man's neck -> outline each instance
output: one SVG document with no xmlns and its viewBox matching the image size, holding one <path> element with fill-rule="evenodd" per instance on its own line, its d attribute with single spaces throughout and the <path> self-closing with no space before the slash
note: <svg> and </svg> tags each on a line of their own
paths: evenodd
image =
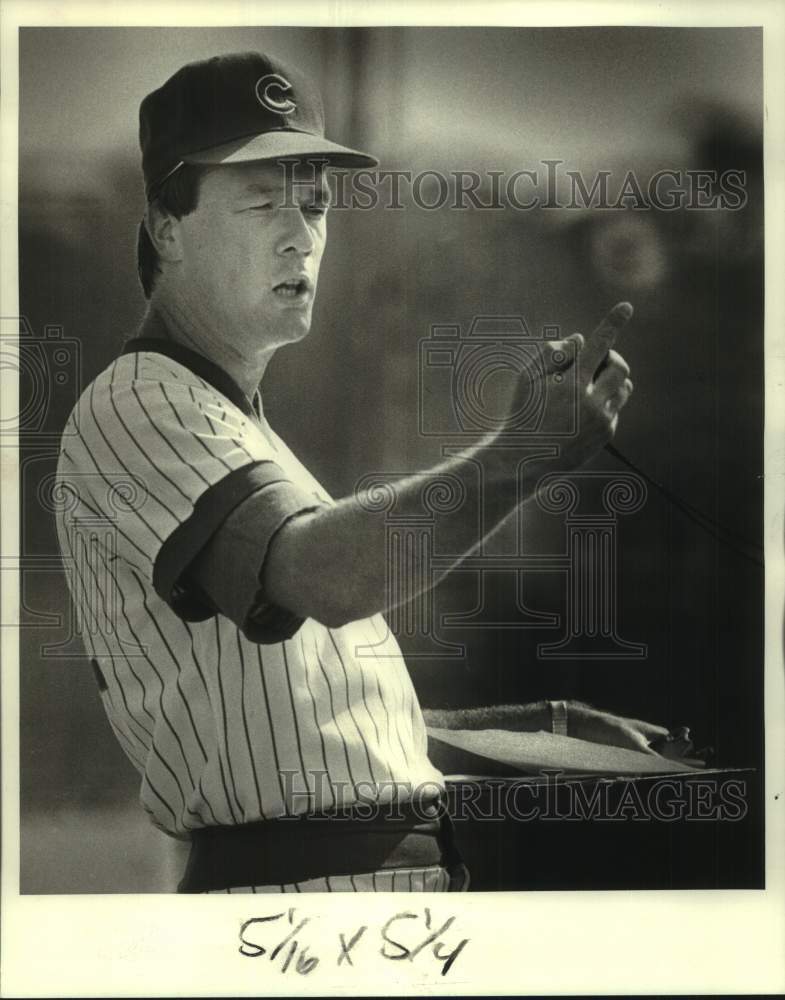
<svg viewBox="0 0 785 1000">
<path fill-rule="evenodd" d="M 228 374 L 251 401 L 257 389 L 274 351 L 260 352 L 253 358 L 246 357 L 216 331 L 204 329 L 189 321 L 188 316 L 172 302 L 158 300 L 151 303 L 139 331 L 139 336 L 162 338 L 185 346 L 207 358 Z"/>
</svg>

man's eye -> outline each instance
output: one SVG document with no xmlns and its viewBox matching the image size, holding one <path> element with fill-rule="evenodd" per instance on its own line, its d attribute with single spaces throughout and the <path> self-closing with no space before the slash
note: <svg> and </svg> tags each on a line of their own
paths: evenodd
<svg viewBox="0 0 785 1000">
<path fill-rule="evenodd" d="M 327 212 L 329 206 L 325 203 L 314 203 L 303 206 L 303 212 L 308 215 L 314 217 L 323 217 Z"/>
<path fill-rule="evenodd" d="M 268 211 L 273 207 L 271 202 L 267 202 L 256 205 L 250 206 L 249 211 L 253 212 L 257 212 Z"/>
</svg>

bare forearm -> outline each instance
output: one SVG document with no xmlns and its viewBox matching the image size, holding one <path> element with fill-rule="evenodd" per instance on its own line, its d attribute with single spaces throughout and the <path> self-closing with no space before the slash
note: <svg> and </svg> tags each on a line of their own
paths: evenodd
<svg viewBox="0 0 785 1000">
<path fill-rule="evenodd" d="M 423 714 L 428 731 L 428 754 L 431 762 L 445 774 L 464 771 L 466 765 L 466 754 L 439 738 L 437 732 L 441 730 L 488 730 L 503 729 L 518 732 L 551 731 L 550 709 L 546 700 L 534 703 L 519 705 L 504 705 L 459 709 L 424 709 Z"/>
<path fill-rule="evenodd" d="M 423 715 L 428 728 L 477 730 L 482 729 L 510 729 L 523 732 L 550 731 L 551 727 L 550 709 L 546 700 L 534 703 L 519 705 L 503 705 L 458 709 L 423 709 Z"/>
<path fill-rule="evenodd" d="M 404 478 L 377 490 L 366 490 L 341 500 L 335 506 L 295 519 L 271 546 L 265 566 L 265 588 L 270 600 L 303 615 L 316 618 L 333 627 L 392 607 L 411 599 L 425 586 L 433 586 L 440 577 L 424 581 L 420 575 L 401 571 L 393 580 L 388 528 L 390 510 L 402 522 L 424 515 L 424 498 L 428 497 L 440 551 L 454 555 L 453 566 L 473 550 L 518 504 L 529 497 L 546 464 L 541 456 L 537 462 L 522 462 L 518 452 L 499 447 L 491 435 L 478 446 L 448 460 L 425 473 Z M 455 502 L 439 504 L 449 494 Z"/>
<path fill-rule="evenodd" d="M 566 735 L 576 738 L 607 745 L 613 745 L 646 753 L 654 753 L 651 742 L 666 739 L 669 730 L 662 726 L 601 711 L 581 701 L 569 700 L 564 702 Z M 552 732 L 553 721 L 550 702 L 541 701 L 535 703 L 452 710 L 425 710 L 423 714 L 429 731 L 436 729 L 502 729 L 519 732 Z M 436 766 L 452 767 L 450 751 L 445 754 L 443 743 L 431 734 L 430 746 Z"/>
</svg>

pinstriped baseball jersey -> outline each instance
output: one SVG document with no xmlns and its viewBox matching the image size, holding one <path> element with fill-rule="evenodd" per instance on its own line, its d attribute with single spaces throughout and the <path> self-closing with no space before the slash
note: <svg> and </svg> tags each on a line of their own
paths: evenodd
<svg viewBox="0 0 785 1000">
<path fill-rule="evenodd" d="M 336 875 L 306 880 L 301 882 L 256 886 L 240 886 L 217 890 L 207 890 L 208 894 L 244 893 L 249 894 L 270 894 L 316 892 L 445 892 L 450 890 L 451 881 L 449 873 L 439 865 L 421 868 L 400 869 L 352 875 Z M 469 877 L 467 872 L 459 891 L 469 891 Z"/>
<path fill-rule="evenodd" d="M 259 567 L 271 538 L 289 518 L 333 501 L 225 374 L 199 355 L 166 342 L 137 341 L 86 389 L 69 419 L 58 464 L 58 534 L 79 628 L 98 677 L 103 704 L 117 738 L 142 777 L 140 799 L 155 826 L 180 837 L 201 826 L 243 823 L 370 801 L 407 800 L 415 786 L 443 787 L 442 775 L 428 762 L 426 733 L 417 698 L 397 644 L 382 615 L 331 629 L 311 619 L 291 624 L 282 611 L 260 605 L 253 623 L 243 629 L 219 612 L 188 578 L 188 569 L 220 525 L 247 497 L 259 497 Z"/>
</svg>

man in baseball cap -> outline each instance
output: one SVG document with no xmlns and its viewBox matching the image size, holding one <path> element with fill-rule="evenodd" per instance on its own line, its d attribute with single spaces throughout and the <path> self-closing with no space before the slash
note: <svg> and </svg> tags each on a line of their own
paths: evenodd
<svg viewBox="0 0 785 1000">
<path fill-rule="evenodd" d="M 74 413 L 59 471 L 62 484 L 80 496 L 75 511 L 90 509 L 113 519 L 121 555 L 88 569 L 112 581 L 118 614 L 86 642 L 112 724 L 126 752 L 142 774 L 141 799 L 155 826 L 192 844 L 181 891 L 445 891 L 465 888 L 469 882 L 442 809 L 443 778 L 428 758 L 425 723 L 401 653 L 378 608 L 347 609 L 363 576 L 342 539 L 339 580 L 321 578 L 332 560 L 322 542 L 268 576 L 268 558 L 297 523 L 338 506 L 269 426 L 258 387 L 274 350 L 307 334 L 326 237 L 327 167 L 373 167 L 376 158 L 326 138 L 319 92 L 296 70 L 262 53 L 223 55 L 183 67 L 140 104 L 140 140 L 147 204 L 139 235 L 139 272 L 149 307 L 139 335 L 127 343 L 121 357 L 92 383 Z M 142 502 L 119 511 L 106 492 L 117 478 L 135 485 Z M 68 511 L 58 519 L 63 553 L 79 547 L 78 524 Z M 81 612 L 91 614 L 104 597 L 76 586 L 71 593 Z M 309 607 L 278 600 L 278 583 L 301 591 Z"/>
<path fill-rule="evenodd" d="M 62 552 L 80 554 L 80 573 L 67 577 L 81 617 L 94 625 L 82 633 L 114 731 L 141 776 L 141 802 L 157 827 L 192 844 L 181 891 L 456 891 L 469 885 L 444 809 L 444 778 L 429 758 L 425 721 L 402 654 L 382 614 L 438 582 L 432 573 L 414 572 L 403 589 L 390 584 L 386 509 L 369 490 L 334 501 L 268 424 L 259 382 L 275 350 L 308 334 L 325 238 L 329 195 L 324 168 L 373 166 L 375 158 L 325 138 L 321 101 L 314 87 L 292 68 L 260 53 L 240 53 L 189 64 L 142 101 L 140 139 L 147 205 L 139 241 L 139 273 L 149 304 L 142 330 L 81 397 L 66 428 L 58 471 L 62 494 L 74 498 L 57 516 Z M 545 345 L 542 369 L 523 372 L 507 418 L 475 447 L 395 486 L 396 509 L 420 516 L 423 497 L 457 483 L 468 501 L 434 515 L 447 552 L 474 551 L 491 525 L 480 524 L 477 464 L 492 470 L 497 523 L 531 495 L 545 470 L 574 468 L 595 454 L 613 434 L 632 388 L 626 363 L 610 348 L 632 309 L 621 303 L 591 336 Z M 432 717 L 437 726 L 543 729 L 652 753 L 649 744 L 668 730 L 565 701 Z M 498 446 L 532 389 L 532 377 L 549 382 L 544 397 L 563 416 L 577 404 L 579 433 L 563 445 L 558 460 L 523 461 L 516 448 Z M 113 541 L 106 549 L 79 534 L 104 518 Z M 577 382 L 559 377 L 580 354 Z"/>
<path fill-rule="evenodd" d="M 250 52 L 218 56 L 186 65 L 143 100 L 140 109 L 140 141 L 146 192 L 149 201 L 163 182 L 184 164 L 214 165 L 293 158 L 303 160 L 318 159 L 337 167 L 371 167 L 379 162 L 373 157 L 324 138 L 324 115 L 320 95 L 312 83 L 297 70 L 261 53 Z"/>
</svg>

